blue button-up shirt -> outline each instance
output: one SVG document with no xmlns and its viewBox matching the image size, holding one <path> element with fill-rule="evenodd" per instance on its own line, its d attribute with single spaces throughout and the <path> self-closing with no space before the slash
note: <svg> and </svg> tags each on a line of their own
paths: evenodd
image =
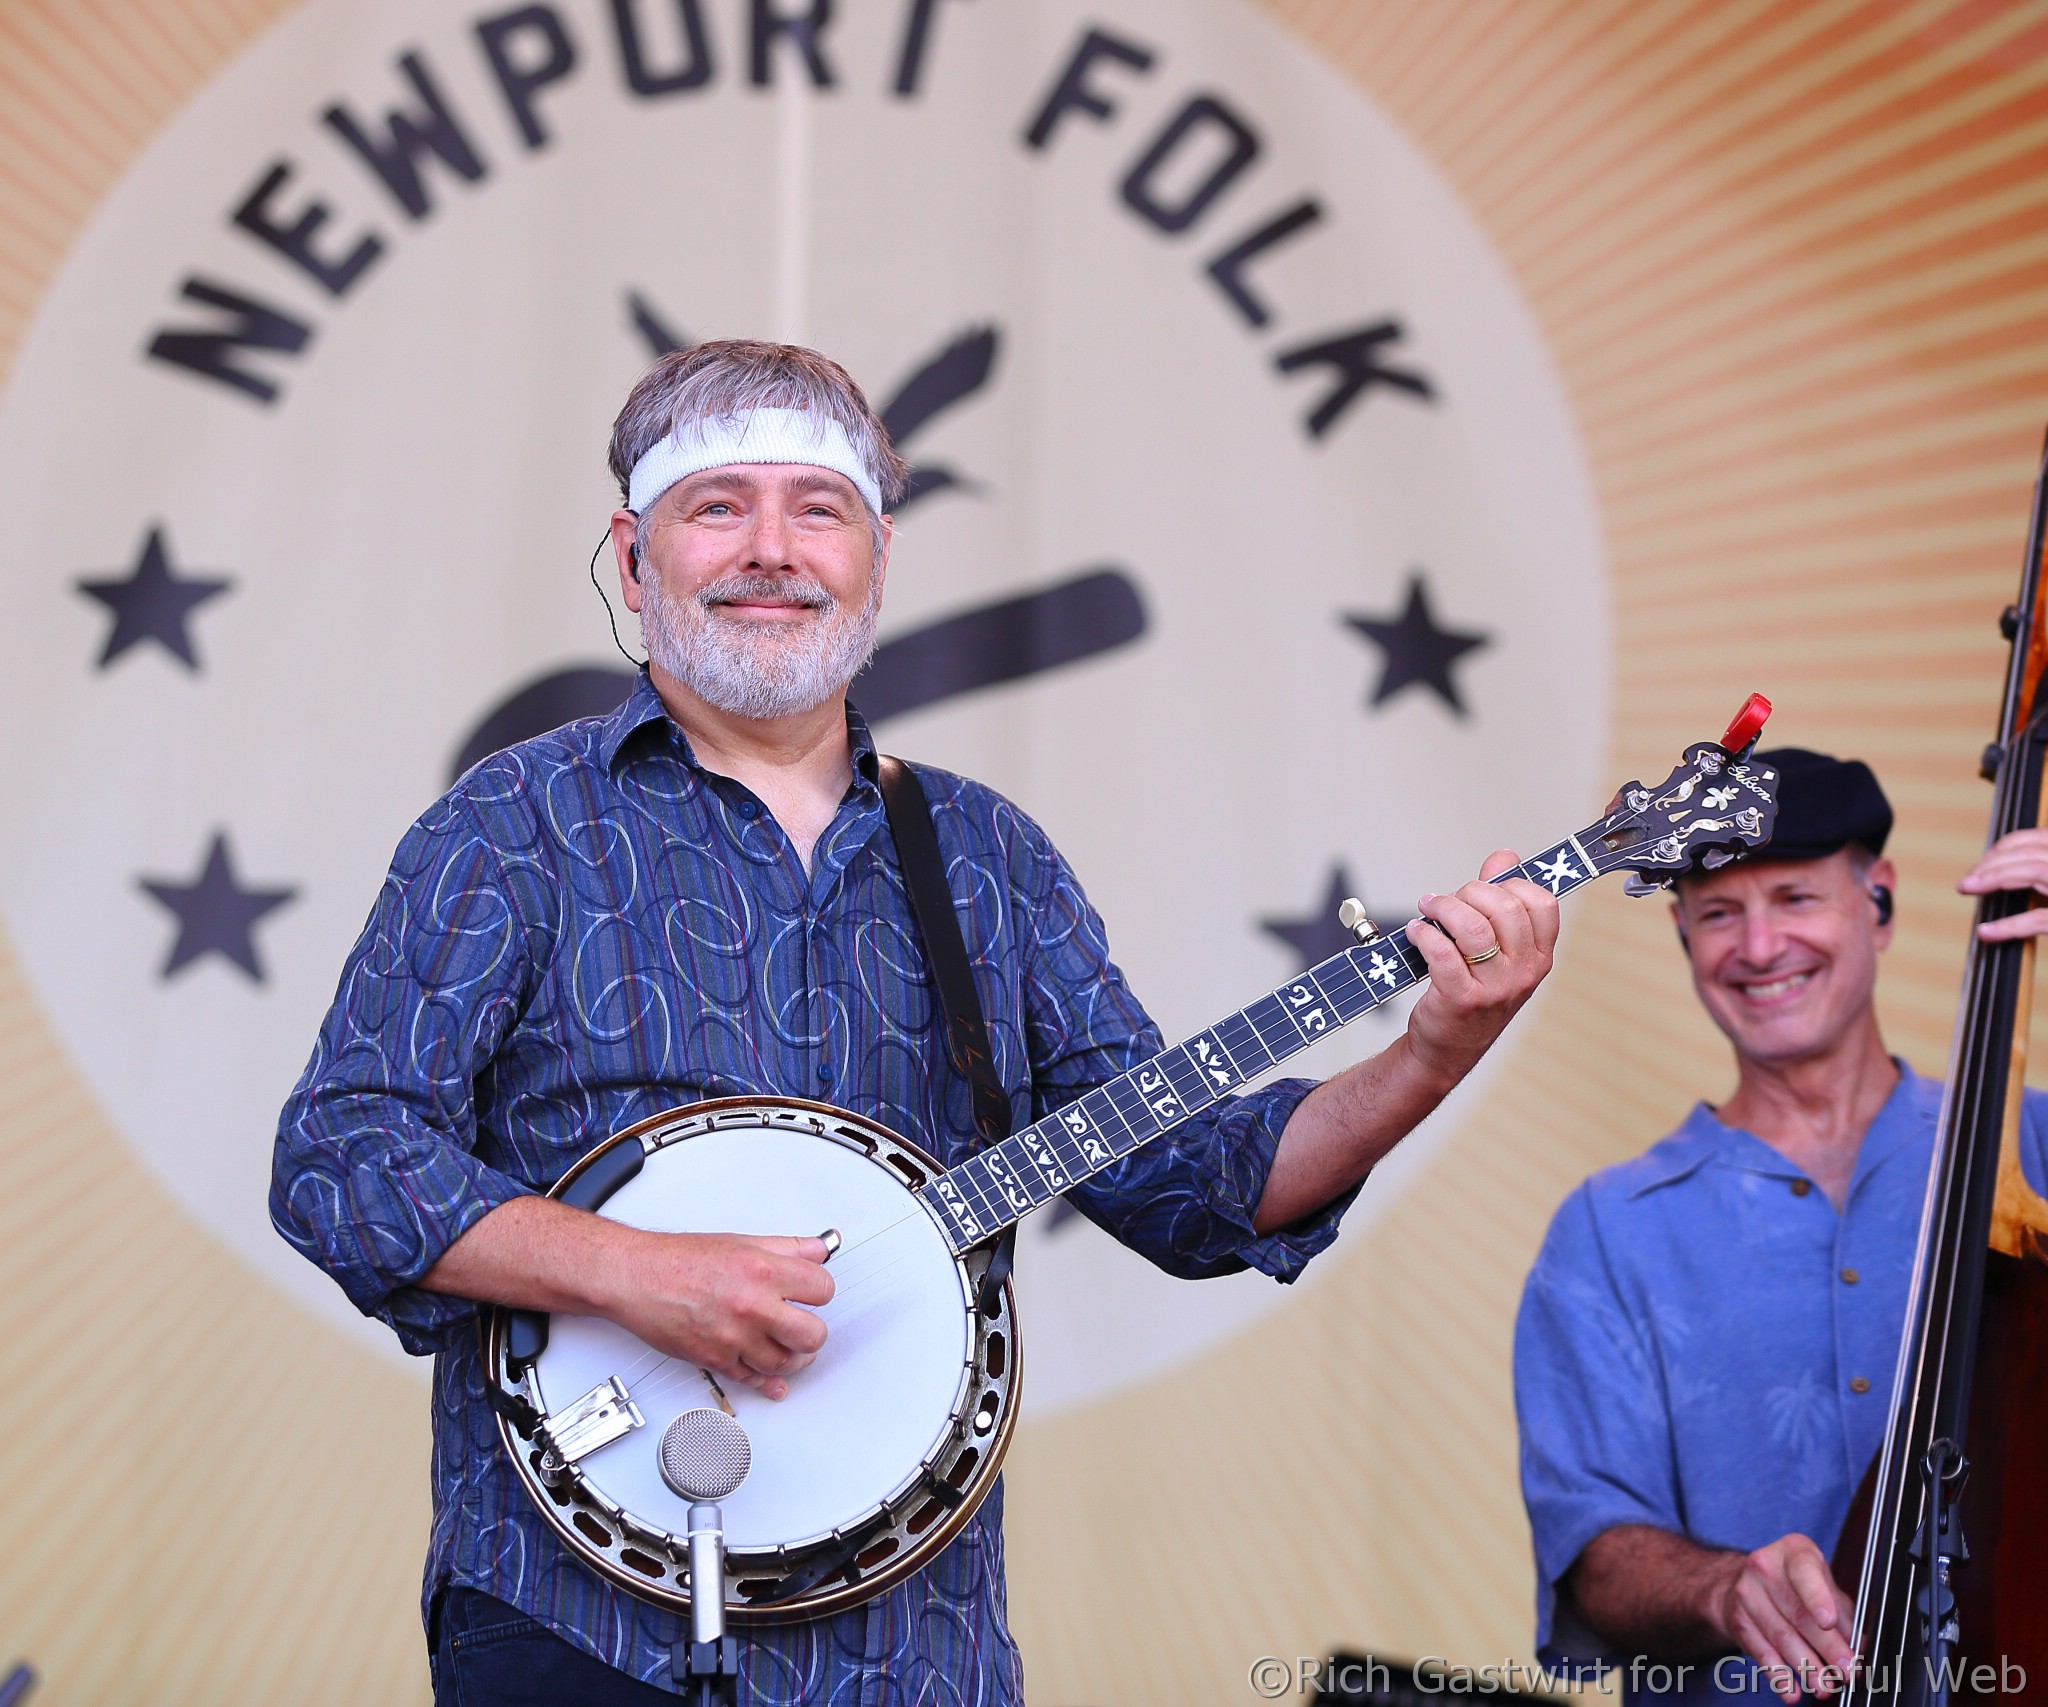
<svg viewBox="0 0 2048 1707">
<path fill-rule="evenodd" d="M 1523 1488 L 1537 1556 L 1537 1651 L 1548 1664 L 1625 1660 L 1582 1628 L 1556 1586 L 1592 1538 L 1615 1525 L 1652 1525 L 1712 1547 L 1749 1551 L 1796 1531 L 1832 1553 L 1852 1497 L 1883 1438 L 1942 1090 L 1901 1065 L 1901 1079 L 1865 1133 L 1842 1211 L 1796 1166 L 1754 1134 L 1723 1125 L 1705 1104 L 1647 1154 L 1588 1179 L 1559 1208 L 1525 1289 L 1516 1329 L 1514 1360 Z M 1717 1678 L 1709 1660 L 1665 1696 L 1722 1707 L 1732 1698 L 1777 1701 L 1749 1666 L 1729 1662 Z M 2028 1091 L 2022 1115 L 2022 1166 L 2037 1187 L 2042 1179 L 2048 1096 Z M 1646 1670 L 1626 1679 L 1634 1697 L 1667 1680 Z"/>
<path fill-rule="evenodd" d="M 270 1208 L 278 1230 L 416 1354 L 435 1354 L 433 1508 L 425 1603 L 446 1583 L 468 1585 L 513 1604 L 603 1660 L 649 1682 L 666 1683 L 680 1620 L 613 1587 L 578 1563 L 531 1504 L 503 1452 L 484 1392 L 474 1306 L 416 1285 L 457 1237 L 501 1202 L 545 1188 L 607 1134 L 664 1109 L 716 1096 L 776 1094 L 822 1098 L 859 1111 L 955 1163 L 975 1147 L 967 1089 L 945 1066 L 930 981 L 885 819 L 866 727 L 849 713 L 856 776 L 806 870 L 786 836 L 748 788 L 701 767 L 644 676 L 622 708 L 511 748 L 470 770 L 406 835 L 343 977 L 309 1065 L 281 1117 Z M 1111 962 L 1101 922 L 1045 833 L 1006 799 L 966 779 L 921 768 L 1003 1084 L 1020 1128 L 1161 1049 L 1161 1039 Z M 999 1489 L 936 1562 L 871 1603 L 831 1618 L 740 1633 L 748 1701 L 1003 1703 L 1021 1698 L 1020 1670 L 1005 1622 Z M 1282 1127 L 1309 1085 L 1294 1079 L 1218 1105 L 1070 1193 L 1081 1211 L 1168 1271 L 1193 1278 L 1255 1267 L 1287 1281 L 1332 1238 L 1345 1201 L 1267 1238 L 1251 1226 Z"/>
</svg>

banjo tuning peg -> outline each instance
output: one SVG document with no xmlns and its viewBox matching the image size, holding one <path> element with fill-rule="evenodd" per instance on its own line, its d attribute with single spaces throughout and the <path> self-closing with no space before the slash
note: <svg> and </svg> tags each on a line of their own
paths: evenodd
<svg viewBox="0 0 2048 1707">
<path fill-rule="evenodd" d="M 1368 916 L 1364 902 L 1356 897 L 1349 897 L 1342 902 L 1338 910 L 1338 919 L 1341 926 L 1352 934 L 1360 944 L 1368 944 L 1378 939 L 1381 933 L 1378 927 Z"/>
</svg>

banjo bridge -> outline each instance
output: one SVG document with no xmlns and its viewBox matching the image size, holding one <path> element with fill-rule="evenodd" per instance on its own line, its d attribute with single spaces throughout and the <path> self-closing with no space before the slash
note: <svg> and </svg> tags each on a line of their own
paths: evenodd
<svg viewBox="0 0 2048 1707">
<path fill-rule="evenodd" d="M 613 1375 L 565 1407 L 543 1418 L 541 1428 L 552 1456 L 568 1465 L 644 1425 L 644 1417 L 620 1379 Z"/>
</svg>

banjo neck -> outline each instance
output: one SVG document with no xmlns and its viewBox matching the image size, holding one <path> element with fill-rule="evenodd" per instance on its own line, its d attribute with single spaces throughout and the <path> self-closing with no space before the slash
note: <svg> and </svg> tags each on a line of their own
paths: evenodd
<svg viewBox="0 0 2048 1707">
<path fill-rule="evenodd" d="M 1383 936 L 1366 923 L 1354 928 L 1371 934 L 1198 1033 L 1158 1054 L 928 1181 L 919 1192 L 958 1253 L 966 1252 L 1259 1077 L 1429 977 L 1427 963 L 1400 930 Z M 1767 839 L 1775 807 L 1775 775 L 1742 765 L 1770 706 L 1754 695 L 1720 743 L 1699 743 L 1658 790 L 1628 784 L 1610 814 L 1491 881 L 1522 877 L 1561 897 L 1613 870 L 1627 869 L 1668 882 L 1703 859 L 1715 864 Z"/>
</svg>

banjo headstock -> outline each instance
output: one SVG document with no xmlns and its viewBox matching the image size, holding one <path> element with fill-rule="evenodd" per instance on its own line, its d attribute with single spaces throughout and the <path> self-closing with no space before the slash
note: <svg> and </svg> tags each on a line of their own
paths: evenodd
<svg viewBox="0 0 2048 1707">
<path fill-rule="evenodd" d="M 1768 843 L 1776 817 L 1778 776 L 1774 768 L 1753 763 L 1755 743 L 1771 708 L 1764 696 L 1753 694 L 1719 741 L 1694 744 L 1664 780 L 1653 787 L 1631 781 L 1619 791 L 1608 815 L 1583 839 L 1602 868 L 1629 870 L 1628 893 L 1643 896 L 1671 886 L 1681 877 L 1717 868 Z"/>
</svg>

